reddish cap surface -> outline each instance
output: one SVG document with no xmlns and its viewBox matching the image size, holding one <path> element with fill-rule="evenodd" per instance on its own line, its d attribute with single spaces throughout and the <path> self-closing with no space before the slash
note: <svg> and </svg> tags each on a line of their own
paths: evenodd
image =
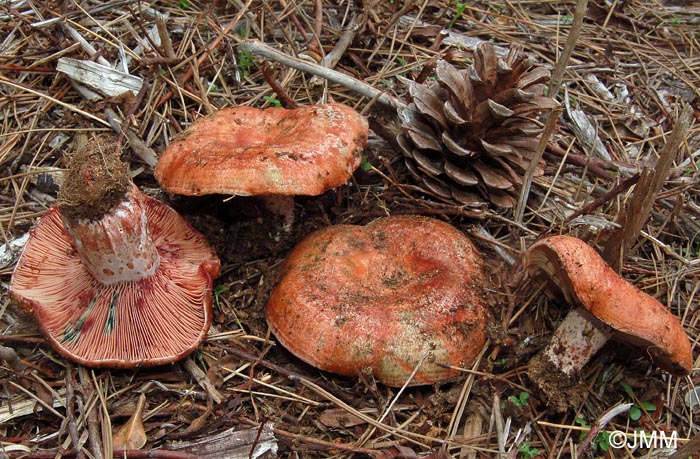
<svg viewBox="0 0 700 459">
<path fill-rule="evenodd" d="M 527 254 L 526 263 L 528 270 L 534 273 L 544 272 L 557 284 L 569 303 L 583 306 L 597 318 L 615 330 L 618 338 L 644 349 L 658 366 L 672 374 L 681 375 L 688 374 L 692 368 L 692 353 L 689 339 L 678 319 L 662 304 L 627 281 L 610 268 L 593 248 L 579 239 L 569 236 L 553 236 L 541 240 L 532 245 Z"/>
<path fill-rule="evenodd" d="M 297 195 L 317 195 L 346 182 L 361 161 L 361 154 L 368 137 L 368 123 L 362 116 L 350 107 L 339 104 L 324 104 L 290 110 L 279 108 L 262 109 L 243 106 L 223 109 L 197 120 L 170 144 L 161 156 L 155 170 L 155 175 L 163 188 L 170 193 L 187 195 L 222 194 L 247 195 L 282 194 Z"/>
<path fill-rule="evenodd" d="M 138 281 L 120 282 L 107 285 L 98 282 L 81 262 L 71 239 L 66 232 L 59 209 L 53 207 L 37 223 L 14 271 L 10 285 L 10 294 L 19 304 L 33 312 L 40 327 L 54 348 L 63 355 L 84 365 L 96 367 L 128 367 L 163 364 L 180 359 L 195 349 L 205 336 L 211 323 L 212 278 L 218 276 L 220 264 L 214 252 L 201 235 L 173 210 L 162 203 L 140 193 L 148 220 L 148 229 L 160 255 L 160 265 L 150 277 Z"/>
<path fill-rule="evenodd" d="M 380 219 L 365 226 L 337 225 L 317 231 L 297 245 L 285 261 L 280 281 L 271 294 L 267 307 L 267 322 L 278 340 L 295 355 L 318 368 L 343 375 L 354 375 L 369 368 L 378 380 L 390 386 L 402 386 L 417 366 L 423 362 L 410 385 L 428 384 L 456 376 L 457 371 L 441 365 L 470 366 L 485 343 L 486 313 L 482 304 L 483 285 L 482 262 L 474 246 L 461 232 L 444 222 L 424 217 L 397 216 Z"/>
</svg>

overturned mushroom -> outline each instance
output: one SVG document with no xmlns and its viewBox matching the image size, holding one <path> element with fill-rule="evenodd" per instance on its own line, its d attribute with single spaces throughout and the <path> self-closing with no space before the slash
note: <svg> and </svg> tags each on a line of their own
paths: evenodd
<svg viewBox="0 0 700 459">
<path fill-rule="evenodd" d="M 220 264 L 216 254 L 201 235 L 173 210 L 162 203 L 141 193 L 130 180 L 125 165 L 119 161 L 114 147 L 98 137 L 76 153 L 59 196 L 59 205 L 49 210 L 37 223 L 14 271 L 10 285 L 10 294 L 19 304 L 32 312 L 51 345 L 64 356 L 87 366 L 102 367 L 128 367 L 169 363 L 187 355 L 203 340 L 211 323 L 212 279 L 219 274 Z"/>
<path fill-rule="evenodd" d="M 624 279 L 608 266 L 593 248 L 577 238 L 566 236 L 552 236 L 536 242 L 526 254 L 526 267 L 532 275 L 545 274 L 562 293 L 567 302 L 577 307 L 564 320 L 555 332 L 547 348 L 530 362 L 530 376 L 540 385 L 562 386 L 576 374 L 605 343 L 610 336 L 628 343 L 643 348 L 656 365 L 674 375 L 687 375 L 692 368 L 692 357 L 690 341 L 679 321 L 665 306 Z"/>
<path fill-rule="evenodd" d="M 293 207 L 293 195 L 318 195 L 329 189 L 345 183 L 359 165 L 368 133 L 368 122 L 353 109 L 341 104 L 324 104 L 293 109 L 273 108 L 262 109 L 244 106 L 221 109 L 208 116 L 198 119 L 163 152 L 155 169 L 155 175 L 163 189 L 171 193 L 186 195 L 225 194 L 248 196 L 277 196 L 269 200 L 271 206 L 279 207 L 282 200 L 287 207 L 286 216 L 289 220 L 289 208 Z"/>
<path fill-rule="evenodd" d="M 461 232 L 444 222 L 424 217 L 397 216 L 380 219 L 365 226 L 338 225 L 319 230 L 298 244 L 287 258 L 281 272 L 281 279 L 272 292 L 267 307 L 267 322 L 278 340 L 297 357 L 323 370 L 350 376 L 369 369 L 379 381 L 391 386 L 427 384 L 457 376 L 458 372 L 449 366 L 468 366 L 473 364 L 485 342 L 486 314 L 483 304 L 483 284 L 482 261 L 474 246 Z"/>
</svg>

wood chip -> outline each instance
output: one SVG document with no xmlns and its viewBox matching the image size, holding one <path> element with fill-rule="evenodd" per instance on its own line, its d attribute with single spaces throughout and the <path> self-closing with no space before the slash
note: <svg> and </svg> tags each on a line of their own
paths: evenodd
<svg viewBox="0 0 700 459">
<path fill-rule="evenodd" d="M 137 95 L 143 85 L 143 79 L 117 70 L 105 65 L 90 61 L 63 57 L 58 60 L 57 70 L 75 80 L 91 88 L 108 97 L 117 97 L 130 90 L 133 95 Z"/>
</svg>

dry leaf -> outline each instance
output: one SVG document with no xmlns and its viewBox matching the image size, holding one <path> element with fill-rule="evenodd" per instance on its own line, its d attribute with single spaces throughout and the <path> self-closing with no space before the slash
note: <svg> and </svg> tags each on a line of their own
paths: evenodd
<svg viewBox="0 0 700 459">
<path fill-rule="evenodd" d="M 204 427 L 207 420 L 213 412 L 213 405 L 210 399 L 207 402 L 207 407 L 204 413 L 192 421 L 188 427 L 183 430 L 182 435 L 185 436 L 198 431 Z"/>
<path fill-rule="evenodd" d="M 324 426 L 337 429 L 340 428 L 347 428 L 359 425 L 365 424 L 365 421 L 343 409 L 327 409 L 320 415 L 319 420 Z"/>
<path fill-rule="evenodd" d="M 142 417 L 142 413 L 146 400 L 145 394 L 140 394 L 136 409 L 127 423 L 123 425 L 113 437 L 113 446 L 114 450 L 137 450 L 142 448 L 147 442 L 147 436 L 144 427 Z"/>
</svg>

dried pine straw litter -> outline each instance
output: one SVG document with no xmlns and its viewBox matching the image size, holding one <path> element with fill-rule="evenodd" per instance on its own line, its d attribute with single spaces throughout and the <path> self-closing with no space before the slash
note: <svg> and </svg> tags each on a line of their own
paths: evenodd
<svg viewBox="0 0 700 459">
<path fill-rule="evenodd" d="M 0 448 L 2 457 L 154 458 L 313 457 L 441 458 L 512 457 L 666 457 L 674 453 L 663 446 L 611 448 L 606 437 L 615 430 L 675 433 L 683 457 L 698 457 L 698 448 L 685 442 L 696 435 L 700 398 L 697 373 L 679 379 L 656 369 L 639 349 L 609 343 L 580 374 L 580 401 L 563 412 L 553 410 L 527 377 L 527 361 L 541 349 L 570 307 L 539 283 L 521 282 L 520 255 L 539 236 L 564 233 L 580 237 L 604 252 L 629 281 L 666 304 L 682 323 L 693 344 L 697 341 L 700 237 L 698 167 L 700 152 L 700 4 L 693 2 L 583 0 L 576 2 L 369 1 L 139 1 L 42 2 L 6 0 L 0 2 L 0 206 L 2 297 Z M 54 202 L 68 155 L 91 135 L 117 131 L 135 181 L 144 192 L 168 201 L 211 241 L 222 260 L 222 277 L 215 281 L 215 324 L 202 348 L 181 363 L 132 371 L 91 370 L 73 365 L 53 352 L 31 319 L 12 306 L 6 293 L 13 266 L 32 225 Z M 454 383 L 401 390 L 388 388 L 367 377 L 341 378 L 308 367 L 276 344 L 265 323 L 264 306 L 281 260 L 298 241 L 315 229 L 338 223 L 362 224 L 388 214 L 420 214 L 446 220 L 470 235 L 488 260 L 493 324 L 490 340 L 477 364 Z M 555 91 L 561 107 L 550 115 L 551 136 L 525 199 L 511 208 L 460 205 L 443 198 L 413 179 L 394 141 L 400 127 L 394 107 L 407 104 L 410 81 L 432 81 L 438 57 L 464 69 L 473 61 L 476 45 L 491 40 L 499 53 L 516 44 L 554 73 L 557 60 L 567 64 Z M 254 198 L 165 196 L 153 177 L 152 167 L 168 142 L 196 118 L 227 106 L 309 105 L 329 101 L 347 103 L 368 116 L 372 130 L 363 165 L 349 183 L 321 196 L 296 198 L 297 218 L 290 232 Z M 583 20 L 574 47 L 565 47 L 578 18 Z M 670 165 L 668 175 L 658 168 L 664 160 Z"/>
</svg>

